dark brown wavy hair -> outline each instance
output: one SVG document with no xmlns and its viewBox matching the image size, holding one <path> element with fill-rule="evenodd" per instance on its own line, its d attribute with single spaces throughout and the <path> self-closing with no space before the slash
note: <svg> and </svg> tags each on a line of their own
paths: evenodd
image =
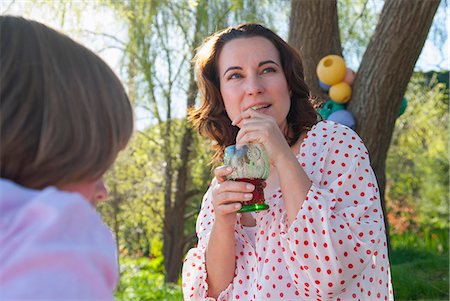
<svg viewBox="0 0 450 301">
<path fill-rule="evenodd" d="M 318 121 L 318 115 L 311 102 L 309 89 L 304 80 L 302 60 L 297 50 L 288 44 L 271 30 L 259 24 L 248 23 L 233 27 L 229 27 L 208 37 L 199 48 L 194 59 L 196 69 L 197 83 L 201 98 L 201 104 L 199 108 L 193 109 L 189 112 L 189 118 L 202 136 L 209 138 L 215 142 L 213 146 L 215 152 L 212 163 L 218 163 L 223 156 L 224 147 L 234 144 L 239 128 L 231 125 L 231 121 L 226 112 L 220 90 L 218 67 L 218 60 L 221 51 L 227 42 L 240 38 L 262 37 L 270 40 L 279 52 L 281 63 L 289 88 L 292 92 L 290 109 L 287 118 L 287 131 L 285 135 L 287 141 L 290 146 L 296 143 L 302 132 L 310 129 Z"/>
</svg>

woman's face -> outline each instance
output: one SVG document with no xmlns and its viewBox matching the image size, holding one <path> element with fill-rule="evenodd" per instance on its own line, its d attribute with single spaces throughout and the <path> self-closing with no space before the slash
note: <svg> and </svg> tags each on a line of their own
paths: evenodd
<svg viewBox="0 0 450 301">
<path fill-rule="evenodd" d="M 290 108 L 290 92 L 278 52 L 274 45 L 268 39 L 261 37 L 252 37 L 250 38 L 237 38 L 226 43 L 221 50 L 218 60 L 218 66 L 220 82 L 220 90 L 228 116 L 232 120 L 239 114 L 244 111 L 249 109 L 253 109 L 263 113 L 269 115 L 275 119 L 280 129 L 284 130 L 286 126 L 286 118 Z"/>
<path fill-rule="evenodd" d="M 81 194 L 89 203 L 95 206 L 101 201 L 106 199 L 108 192 L 102 177 L 98 179 L 91 181 L 85 181 L 62 185 L 60 188 L 61 190 L 71 192 L 77 192 Z"/>
</svg>

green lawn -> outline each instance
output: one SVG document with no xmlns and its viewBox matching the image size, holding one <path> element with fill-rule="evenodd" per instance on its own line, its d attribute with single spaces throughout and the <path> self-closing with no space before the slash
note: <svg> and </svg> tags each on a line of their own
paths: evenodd
<svg viewBox="0 0 450 301">
<path fill-rule="evenodd" d="M 397 249 L 392 251 L 390 255 L 392 278 L 394 289 L 395 300 L 449 300 L 449 253 L 440 254 L 418 249 Z"/>
<path fill-rule="evenodd" d="M 390 253 L 391 269 L 393 281 L 395 300 L 449 300 L 449 261 L 448 252 L 441 254 L 424 250 L 419 248 L 397 248 Z M 149 301 L 153 300 L 164 301 L 175 301 L 182 300 L 181 289 L 179 285 L 173 286 L 168 286 L 164 284 L 164 277 L 162 271 L 162 258 L 151 260 L 145 258 L 137 259 L 121 258 L 122 273 L 121 282 L 116 293 L 116 299 L 119 301 Z"/>
</svg>

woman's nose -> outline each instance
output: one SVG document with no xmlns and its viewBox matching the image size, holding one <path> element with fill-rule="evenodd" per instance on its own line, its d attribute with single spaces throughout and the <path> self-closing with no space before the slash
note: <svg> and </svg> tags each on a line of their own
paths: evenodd
<svg viewBox="0 0 450 301">
<path fill-rule="evenodd" d="M 108 191 L 103 179 L 102 177 L 98 182 L 96 186 L 95 197 L 96 201 L 101 201 L 107 198 L 108 194 Z"/>
<path fill-rule="evenodd" d="M 249 76 L 247 79 L 247 95 L 255 96 L 256 95 L 263 93 L 264 89 L 263 85 L 261 81 L 258 77 L 259 76 Z"/>
</svg>

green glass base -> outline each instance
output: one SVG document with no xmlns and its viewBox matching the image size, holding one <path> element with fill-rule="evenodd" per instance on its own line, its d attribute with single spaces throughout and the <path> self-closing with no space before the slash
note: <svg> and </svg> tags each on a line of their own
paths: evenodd
<svg viewBox="0 0 450 301">
<path fill-rule="evenodd" d="M 237 211 L 238 213 L 249 212 L 265 210 L 269 209 L 269 206 L 266 204 L 253 204 L 249 205 L 243 205 L 240 210 Z"/>
</svg>

